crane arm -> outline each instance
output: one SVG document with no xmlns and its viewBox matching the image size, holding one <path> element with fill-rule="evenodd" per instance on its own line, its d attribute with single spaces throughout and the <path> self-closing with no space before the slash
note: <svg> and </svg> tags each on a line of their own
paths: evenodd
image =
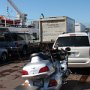
<svg viewBox="0 0 90 90">
<path fill-rule="evenodd" d="M 16 13 L 17 11 L 20 16 L 22 13 L 20 11 L 12 1 L 13 0 L 9 0 L 7 1 L 11 4 L 9 5 L 13 5 L 12 6 L 16 11 Z"/>
<path fill-rule="evenodd" d="M 19 17 L 21 21 L 22 26 L 25 25 L 26 19 L 27 14 L 25 14 L 21 12 L 20 11 L 13 2 L 12 0 L 8 0 L 8 3 L 9 1 L 10 5 L 12 5 L 12 6 L 16 11 L 19 15 Z"/>
</svg>

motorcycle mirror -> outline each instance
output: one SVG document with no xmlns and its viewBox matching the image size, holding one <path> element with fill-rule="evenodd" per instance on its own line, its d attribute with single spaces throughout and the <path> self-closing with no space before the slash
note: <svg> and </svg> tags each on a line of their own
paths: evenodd
<svg viewBox="0 0 90 90">
<path fill-rule="evenodd" d="M 65 48 L 65 50 L 66 50 L 68 55 L 72 54 L 71 53 L 70 50 L 71 52 L 71 48 L 69 47 Z"/>
<path fill-rule="evenodd" d="M 72 48 L 68 47 L 64 49 L 67 51 L 71 51 L 71 49 Z"/>
</svg>

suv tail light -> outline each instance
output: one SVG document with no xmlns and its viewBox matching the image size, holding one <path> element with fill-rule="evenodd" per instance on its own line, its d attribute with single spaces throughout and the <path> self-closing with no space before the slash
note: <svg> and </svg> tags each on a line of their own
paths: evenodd
<svg viewBox="0 0 90 90">
<path fill-rule="evenodd" d="M 22 70 L 22 75 L 28 75 L 28 72 L 26 70 Z"/>
<path fill-rule="evenodd" d="M 42 68 L 39 70 L 39 73 L 45 72 L 49 71 L 49 70 L 48 66 L 46 66 Z"/>
<path fill-rule="evenodd" d="M 55 79 L 51 79 L 49 82 L 48 88 L 49 87 L 57 86 L 57 81 Z"/>
</svg>

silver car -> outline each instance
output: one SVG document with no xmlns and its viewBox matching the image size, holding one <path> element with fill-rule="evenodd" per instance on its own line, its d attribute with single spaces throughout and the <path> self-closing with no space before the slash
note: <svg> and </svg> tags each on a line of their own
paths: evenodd
<svg viewBox="0 0 90 90">
<path fill-rule="evenodd" d="M 90 34 L 88 33 L 89 34 L 82 32 L 84 33 L 79 32 L 77 33 L 68 33 L 59 35 L 53 46 L 54 50 L 58 45 L 58 49 L 64 48 L 65 50 L 66 47 L 70 47 L 71 49 L 70 53 L 71 53 L 68 59 L 68 63 L 69 67 L 80 67 L 81 68 L 86 67 L 90 67 Z"/>
</svg>

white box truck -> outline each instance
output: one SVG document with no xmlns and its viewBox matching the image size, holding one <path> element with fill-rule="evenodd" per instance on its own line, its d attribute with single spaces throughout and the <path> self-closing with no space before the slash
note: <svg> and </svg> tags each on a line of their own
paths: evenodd
<svg viewBox="0 0 90 90">
<path fill-rule="evenodd" d="M 86 26 L 81 23 L 75 23 L 75 32 L 85 32 Z"/>
<path fill-rule="evenodd" d="M 58 17 L 53 17 L 41 18 L 39 24 L 40 25 L 39 28 L 39 33 L 40 37 L 39 35 L 40 41 L 42 43 L 46 43 L 49 42 L 47 43 L 54 42 L 58 36 L 59 35 L 63 33 L 74 32 L 75 32 L 75 20 L 66 16 L 60 16 Z"/>
</svg>

